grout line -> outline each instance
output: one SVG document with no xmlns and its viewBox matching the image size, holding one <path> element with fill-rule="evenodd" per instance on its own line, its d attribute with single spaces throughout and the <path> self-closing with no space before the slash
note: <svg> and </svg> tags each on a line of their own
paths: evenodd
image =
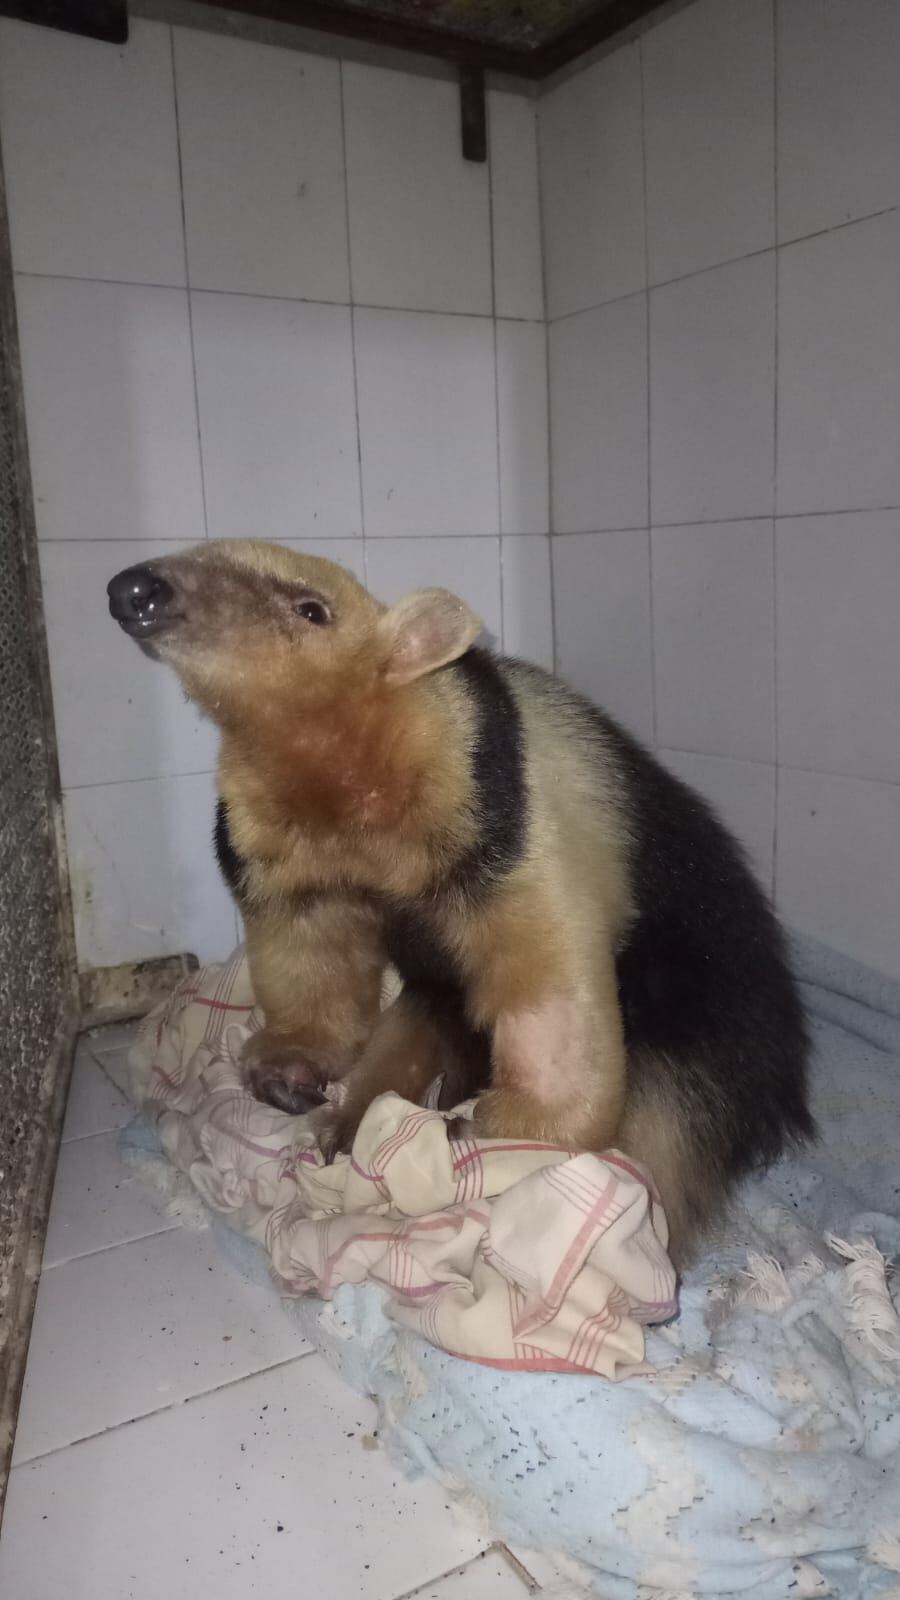
<svg viewBox="0 0 900 1600">
<path fill-rule="evenodd" d="M 22 1458 L 14 1463 L 13 1471 L 29 1466 L 121 1430 L 174 1411 L 195 1401 L 204 1399 L 261 1375 L 296 1363 L 318 1353 L 313 1347 L 297 1354 L 234 1377 L 224 1382 L 171 1401 L 150 1411 L 140 1413 L 46 1450 Z"/>
<path fill-rule="evenodd" d="M 500 611 L 500 652 L 505 652 L 506 612 L 504 590 L 504 545 L 500 416 L 499 347 L 496 281 L 495 220 L 494 213 L 494 170 L 489 107 L 486 112 L 487 118 L 488 146 L 487 155 L 489 246 L 492 318 L 496 489 L 497 536 L 498 540 L 497 553 Z"/>
<path fill-rule="evenodd" d="M 92 1140 L 107 1137 L 111 1134 L 119 1135 L 122 1125 L 116 1124 L 110 1127 L 92 1130 L 91 1132 L 64 1138 L 60 1140 L 60 1150 L 65 1146 L 80 1144 Z M 106 1081 L 121 1097 L 126 1107 L 130 1107 L 130 1103 L 120 1089 L 116 1086 L 100 1064 L 94 1058 L 90 1058 L 90 1064 L 96 1067 L 103 1075 Z M 81 1259 L 77 1256 L 65 1259 L 70 1260 Z M 96 1251 L 87 1253 L 101 1253 Z"/>
<path fill-rule="evenodd" d="M 190 268 L 189 260 L 183 170 L 182 147 L 178 97 L 175 40 L 175 29 L 169 26 L 173 97 L 178 165 L 179 190 L 186 289 L 188 322 L 192 375 L 203 519 L 203 535 L 208 541 L 209 535 L 208 508 L 197 370 Z"/>
<path fill-rule="evenodd" d="M 450 308 L 439 306 L 411 306 L 343 299 L 328 299 L 297 295 L 267 294 L 249 290 L 220 289 L 199 284 L 159 283 L 144 280 L 99 278 L 82 275 L 19 270 L 15 274 L 16 279 L 35 279 L 47 281 L 86 283 L 127 288 L 136 288 L 249 300 L 334 309 L 348 309 L 352 305 L 361 310 L 403 315 L 466 318 L 470 320 L 491 321 L 494 314 L 490 311 Z M 542 317 L 527 317 L 510 314 L 501 319 L 532 326 L 542 325 Z"/>
<path fill-rule="evenodd" d="M 647 284 L 648 294 L 669 287 L 772 252 L 778 252 L 900 211 L 900 205 L 891 205 L 859 217 L 850 219 L 788 240 L 773 240 L 772 244 L 669 278 Z M 552 325 L 635 298 L 643 290 L 635 289 L 623 294 L 596 301 L 560 314 L 551 320 Z"/>
<path fill-rule="evenodd" d="M 353 267 L 350 217 L 349 174 L 346 127 L 344 77 L 344 61 L 338 60 L 338 75 L 341 139 L 341 154 L 344 195 L 345 226 L 350 304 L 350 322 L 354 409 L 356 436 L 360 536 L 362 543 L 364 584 L 368 585 L 368 560 L 366 539 L 365 508 L 359 394 L 356 328 L 356 306 L 354 296 Z"/>
<path fill-rule="evenodd" d="M 172 1232 L 180 1232 L 182 1225 L 179 1219 L 173 1219 L 169 1225 L 152 1229 L 127 1239 L 119 1240 L 114 1243 L 93 1249 L 82 1251 L 54 1262 L 42 1263 L 42 1276 L 66 1266 L 136 1244 Z"/>
<path fill-rule="evenodd" d="M 109 780 L 96 780 L 92 782 L 75 784 L 63 784 L 63 795 L 94 789 L 117 787 L 140 783 L 174 782 L 183 779 L 214 776 L 216 768 L 209 768 L 198 771 L 182 772 L 167 774 L 154 774 Z"/>
<path fill-rule="evenodd" d="M 645 290 L 645 321 L 646 443 L 646 492 L 649 630 L 651 717 L 652 742 L 654 749 L 658 742 L 657 695 L 657 674 L 655 640 L 655 612 L 652 507 L 652 450 L 650 293 L 648 286 Z M 648 188 L 647 181 L 646 128 L 643 38 L 637 43 L 640 92 L 642 196 L 643 204 L 643 245 L 645 285 L 649 285 Z"/>
<path fill-rule="evenodd" d="M 546 418 L 546 448 L 547 482 L 546 517 L 548 544 L 549 594 L 551 639 L 551 669 L 555 674 L 559 669 L 558 622 L 554 546 L 553 492 L 554 470 L 550 370 L 550 332 L 547 299 L 547 266 L 545 228 L 544 185 L 542 160 L 540 104 L 539 99 L 534 106 L 535 130 L 535 150 L 538 208 L 538 242 L 539 246 L 544 345 L 544 375 Z"/>
</svg>

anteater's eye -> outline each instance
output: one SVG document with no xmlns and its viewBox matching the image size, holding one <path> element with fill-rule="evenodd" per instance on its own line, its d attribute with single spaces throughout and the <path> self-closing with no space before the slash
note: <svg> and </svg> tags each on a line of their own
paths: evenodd
<svg viewBox="0 0 900 1600">
<path fill-rule="evenodd" d="M 331 621 L 330 615 L 325 605 L 317 600 L 307 598 L 297 602 L 294 608 L 296 614 L 308 622 L 317 625 L 324 625 Z"/>
</svg>

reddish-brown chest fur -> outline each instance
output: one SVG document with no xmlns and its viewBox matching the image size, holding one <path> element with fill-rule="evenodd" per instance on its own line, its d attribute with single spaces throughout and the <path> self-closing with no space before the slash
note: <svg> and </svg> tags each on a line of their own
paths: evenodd
<svg viewBox="0 0 900 1600">
<path fill-rule="evenodd" d="M 220 762 L 220 787 L 227 804 L 234 847 L 250 865 L 250 894 L 270 894 L 314 887 L 353 886 L 404 895 L 421 893 L 473 836 L 471 763 L 472 715 L 468 702 L 448 672 L 427 681 L 398 687 L 378 685 L 347 693 L 316 707 L 268 706 L 250 726 L 225 731 Z"/>
</svg>

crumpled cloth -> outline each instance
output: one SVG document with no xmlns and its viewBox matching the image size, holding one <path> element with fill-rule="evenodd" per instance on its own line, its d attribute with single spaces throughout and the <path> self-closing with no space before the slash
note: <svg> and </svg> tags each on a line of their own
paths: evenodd
<svg viewBox="0 0 900 1600">
<path fill-rule="evenodd" d="M 389 1292 L 389 1315 L 450 1354 L 510 1370 L 580 1372 L 618 1378 L 644 1369 L 644 1325 L 667 1321 L 676 1312 L 676 1276 L 666 1252 L 667 1223 L 648 1174 L 616 1150 L 596 1155 L 525 1140 L 449 1139 L 446 1115 L 386 1093 L 372 1104 L 362 1122 L 351 1153 L 326 1166 L 305 1117 L 293 1117 L 256 1101 L 243 1086 L 238 1061 L 242 1044 L 262 1019 L 254 1010 L 245 953 L 239 949 L 228 963 L 191 974 L 144 1026 L 129 1061 L 133 1097 L 155 1127 L 171 1163 L 187 1175 L 206 1203 L 264 1246 L 277 1285 L 285 1296 L 314 1292 L 328 1301 L 343 1284 L 375 1283 Z"/>
</svg>

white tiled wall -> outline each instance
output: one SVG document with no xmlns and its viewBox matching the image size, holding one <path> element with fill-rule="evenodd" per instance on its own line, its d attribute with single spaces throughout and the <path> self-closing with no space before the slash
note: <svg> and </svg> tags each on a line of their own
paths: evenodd
<svg viewBox="0 0 900 1600">
<path fill-rule="evenodd" d="M 227 952 L 235 938 L 235 920 L 209 849 L 216 738 L 184 702 L 172 677 L 143 659 L 107 618 L 105 581 L 124 564 L 183 541 L 254 534 L 334 554 L 388 600 L 421 583 L 447 584 L 470 600 L 499 644 L 552 664 L 546 367 L 535 101 L 506 91 L 489 92 L 489 165 L 463 162 L 455 83 L 136 20 L 124 50 L 9 21 L 0 22 L 0 134 L 7 182 L 33 476 L 81 964 L 121 962 L 189 948 L 206 958 Z"/>
<path fill-rule="evenodd" d="M 558 666 L 657 747 L 673 769 L 708 794 L 744 840 L 788 920 L 891 973 L 900 974 L 900 101 L 900 9 L 895 0 L 696 0 L 628 46 L 549 90 L 539 114 L 549 345 L 553 554 L 556 644 Z"/>
</svg>

